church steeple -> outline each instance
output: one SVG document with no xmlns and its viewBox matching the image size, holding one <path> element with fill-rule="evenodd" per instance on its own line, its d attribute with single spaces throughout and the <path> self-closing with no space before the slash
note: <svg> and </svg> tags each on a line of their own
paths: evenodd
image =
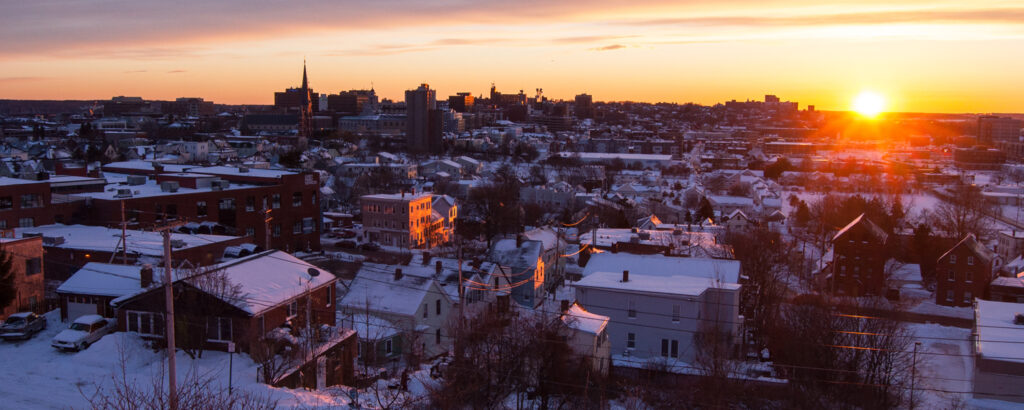
<svg viewBox="0 0 1024 410">
<path fill-rule="evenodd" d="M 308 137 L 312 136 L 313 127 L 312 120 L 314 103 L 311 89 L 309 88 L 305 57 L 304 59 L 303 66 L 303 75 L 301 91 L 303 93 L 300 117 L 299 136 Z"/>
<path fill-rule="evenodd" d="M 306 61 L 304 58 L 303 67 L 303 73 L 302 84 L 301 88 L 305 91 L 304 92 L 308 90 L 308 80 L 306 66 Z"/>
</svg>

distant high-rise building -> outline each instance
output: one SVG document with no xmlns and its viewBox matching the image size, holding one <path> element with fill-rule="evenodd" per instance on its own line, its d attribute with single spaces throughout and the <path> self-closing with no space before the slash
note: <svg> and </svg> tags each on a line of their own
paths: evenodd
<svg viewBox="0 0 1024 410">
<path fill-rule="evenodd" d="M 377 104 L 377 97 L 374 90 L 352 90 L 341 92 L 336 95 L 330 95 L 327 97 L 328 101 L 328 109 L 342 115 L 352 115 L 369 114 L 374 112 L 366 112 L 367 104 L 374 108 Z"/>
<path fill-rule="evenodd" d="M 466 112 L 471 110 L 474 103 L 476 99 L 468 92 L 461 92 L 454 96 L 450 96 L 448 100 L 449 104 L 449 108 L 461 113 Z"/>
<path fill-rule="evenodd" d="M 591 95 L 587 94 L 580 94 L 575 97 L 574 113 L 577 118 L 593 118 L 593 99 Z"/>
<path fill-rule="evenodd" d="M 769 103 L 779 103 L 780 101 L 779 97 L 778 97 L 774 95 L 765 95 L 764 102 Z"/>
<path fill-rule="evenodd" d="M 982 116 L 978 118 L 978 141 L 983 144 L 992 145 L 998 142 L 1018 142 L 1020 138 L 1022 125 L 1022 121 L 1010 118 L 994 116 Z"/>
<path fill-rule="evenodd" d="M 435 90 L 430 89 L 428 84 L 423 83 L 416 90 L 407 90 L 405 94 L 407 122 L 407 129 L 406 134 L 407 144 L 410 151 L 423 152 L 440 150 L 440 133 L 431 133 L 431 126 L 435 116 L 431 113 L 436 107 Z"/>
</svg>

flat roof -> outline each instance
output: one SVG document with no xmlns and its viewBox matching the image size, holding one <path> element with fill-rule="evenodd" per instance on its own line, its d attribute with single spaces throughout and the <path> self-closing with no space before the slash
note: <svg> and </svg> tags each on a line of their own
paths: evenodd
<svg viewBox="0 0 1024 410">
<path fill-rule="evenodd" d="M 977 354 L 982 358 L 989 360 L 1024 363 L 1024 351 L 1020 344 L 1024 339 L 1024 325 L 1018 325 L 1014 323 L 1015 315 L 1024 313 L 1024 305 L 1016 303 L 989 301 L 976 299 L 975 324 L 978 335 Z"/>
<path fill-rule="evenodd" d="M 407 201 L 419 200 L 425 198 L 430 198 L 433 196 L 429 193 L 423 193 L 413 194 L 409 193 L 405 194 L 398 193 L 400 194 L 383 194 L 365 195 L 361 197 L 361 199 L 384 200 L 409 200 Z"/>
<path fill-rule="evenodd" d="M 131 185 L 116 183 L 108 184 L 104 191 L 100 192 L 90 192 L 73 194 L 74 196 L 94 198 L 95 199 L 113 200 L 148 197 L 155 197 L 173 195 L 181 195 L 195 193 L 209 192 L 213 191 L 213 187 L 191 188 L 185 187 L 181 187 L 175 192 L 171 192 L 163 191 L 159 183 L 154 180 L 147 180 L 146 184 L 136 185 Z M 257 188 L 260 186 L 248 184 L 242 184 L 231 182 L 227 188 L 221 189 L 225 191 Z M 119 189 L 127 189 L 132 192 L 132 196 L 127 198 L 117 197 Z M 198 174 L 203 177 L 215 177 L 211 175 Z"/>
<path fill-rule="evenodd" d="M 29 180 L 17 178 L 4 177 L 0 177 L 0 186 L 26 185 L 31 184 L 37 184 L 48 183 L 47 180 L 38 181 L 40 180 Z"/>
<path fill-rule="evenodd" d="M 717 288 L 733 290 L 739 289 L 740 285 L 733 283 L 720 283 L 711 278 L 696 277 L 684 275 L 664 275 L 630 274 L 628 282 L 622 282 L 622 272 L 593 272 L 574 284 L 577 287 L 595 288 L 639 292 L 691 296 L 698 296 L 704 293 L 708 288 Z"/>
<path fill-rule="evenodd" d="M 118 247 L 122 231 L 118 229 L 96 226 L 55 224 L 28 228 L 15 228 L 15 236 L 23 237 L 27 234 L 40 234 L 45 237 L 64 237 L 64 243 L 56 245 L 46 245 L 61 248 L 100 251 L 113 251 Z M 163 256 L 163 238 L 159 232 L 132 230 L 127 230 L 128 253 L 152 256 Z M 184 249 L 237 239 L 233 236 L 197 234 L 171 233 L 171 240 L 182 240 L 184 246 L 173 249 Z"/>
</svg>

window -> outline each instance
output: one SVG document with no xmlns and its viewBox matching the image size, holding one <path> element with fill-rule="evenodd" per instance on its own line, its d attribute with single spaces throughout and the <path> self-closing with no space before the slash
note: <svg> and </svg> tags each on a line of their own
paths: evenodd
<svg viewBox="0 0 1024 410">
<path fill-rule="evenodd" d="M 298 234 L 302 233 L 302 229 L 303 225 L 302 226 L 302 221 L 296 221 L 293 225 L 293 232 L 294 234 Z"/>
<path fill-rule="evenodd" d="M 297 315 L 298 311 L 298 299 L 291 301 L 288 306 L 288 315 L 289 317 L 293 317 Z"/>
<path fill-rule="evenodd" d="M 435 344 L 440 344 L 441 342 L 441 331 L 440 329 L 436 329 L 435 336 Z"/>
<path fill-rule="evenodd" d="M 272 197 L 272 209 L 276 209 L 280 208 L 281 204 L 281 198 L 280 194 L 274 194 Z"/>
<path fill-rule="evenodd" d="M 442 314 L 441 313 L 441 303 L 440 299 L 437 299 L 435 302 L 435 313 L 438 315 Z"/>
<path fill-rule="evenodd" d="M 272 236 L 275 237 L 280 237 L 281 235 L 281 225 L 279 224 L 274 224 L 272 230 Z"/>
<path fill-rule="evenodd" d="M 668 357 L 669 353 L 669 340 L 667 339 L 661 339 L 661 356 L 664 357 Z"/>
<path fill-rule="evenodd" d="M 950 264 L 955 264 L 956 262 L 956 255 L 950 255 L 949 261 L 950 259 Z"/>
<path fill-rule="evenodd" d="M 627 349 L 634 349 L 636 344 L 636 337 L 635 333 L 628 333 L 627 336 L 627 341 L 626 345 Z"/>
<path fill-rule="evenodd" d="M 255 210 L 255 197 L 251 196 L 250 196 L 246 198 L 246 211 L 251 212 Z"/>
<path fill-rule="evenodd" d="M 314 230 L 313 218 L 311 217 L 306 217 L 308 218 L 303 218 L 302 223 L 302 232 L 307 233 L 312 233 Z"/>
<path fill-rule="evenodd" d="M 636 308 L 635 301 L 629 299 L 628 303 L 627 314 L 629 318 L 636 318 L 637 314 L 636 313 Z"/>
<path fill-rule="evenodd" d="M 964 303 L 970 303 L 973 301 L 973 297 L 972 292 L 968 291 L 965 291 L 964 296 Z"/>
<path fill-rule="evenodd" d="M 254 236 L 255 232 L 253 227 L 247 227 L 246 230 L 246 235 L 249 236 Z"/>
<path fill-rule="evenodd" d="M 387 339 L 385 342 L 385 353 L 389 355 L 393 353 L 392 339 Z"/>
<path fill-rule="evenodd" d="M 422 317 L 425 318 L 429 317 L 428 316 L 429 308 L 428 310 L 428 305 L 424 304 Z"/>
<path fill-rule="evenodd" d="M 41 196 L 37 194 L 21 194 L 21 208 L 37 208 L 43 206 Z"/>
<path fill-rule="evenodd" d="M 954 292 L 951 290 L 947 290 L 946 295 L 946 300 L 951 302 L 952 301 L 953 301 L 954 296 Z"/>
<path fill-rule="evenodd" d="M 951 270 L 948 273 L 948 281 L 955 281 L 955 272 Z"/>
<path fill-rule="evenodd" d="M 165 324 L 162 314 L 151 312 L 127 311 L 126 317 L 127 319 L 126 327 L 127 331 L 139 333 L 140 335 L 159 336 L 163 336 Z"/>
<path fill-rule="evenodd" d="M 41 272 L 41 262 L 40 258 L 32 258 L 30 259 L 26 259 L 26 269 L 25 274 L 28 275 L 37 274 Z"/>
<path fill-rule="evenodd" d="M 33 227 L 35 226 L 34 222 L 34 218 L 28 217 L 26 218 L 19 218 L 19 227 Z"/>
<path fill-rule="evenodd" d="M 203 217 L 207 216 L 208 213 L 207 208 L 207 203 L 204 201 L 197 201 L 196 206 L 196 215 L 199 217 Z"/>
<path fill-rule="evenodd" d="M 224 198 L 219 200 L 218 206 L 220 210 L 234 210 L 235 208 L 235 202 L 233 198 Z"/>
<path fill-rule="evenodd" d="M 678 340 L 671 340 L 670 356 L 674 358 L 678 358 L 678 349 L 679 345 Z"/>
<path fill-rule="evenodd" d="M 207 320 L 207 340 L 210 341 L 231 342 L 232 338 L 232 323 L 230 318 L 222 317 L 209 317 Z"/>
<path fill-rule="evenodd" d="M 301 192 L 296 192 L 294 193 L 293 194 L 293 207 L 300 207 L 302 206 L 303 196 Z"/>
<path fill-rule="evenodd" d="M 334 300 L 333 294 L 334 290 L 334 286 L 329 286 L 326 288 L 327 298 L 326 296 L 327 301 L 326 306 L 331 306 Z"/>
<path fill-rule="evenodd" d="M 974 260 L 973 256 L 968 256 L 967 259 L 967 265 L 972 265 L 974 264 Z"/>
<path fill-rule="evenodd" d="M 677 323 L 680 321 L 680 305 L 677 304 L 672 306 L 672 322 Z"/>
<path fill-rule="evenodd" d="M 13 200 L 11 196 L 3 196 L 5 197 L 0 197 L 0 210 L 8 210 L 13 208 Z"/>
<path fill-rule="evenodd" d="M 0 229 L 8 229 L 7 220 L 0 220 Z"/>
</svg>

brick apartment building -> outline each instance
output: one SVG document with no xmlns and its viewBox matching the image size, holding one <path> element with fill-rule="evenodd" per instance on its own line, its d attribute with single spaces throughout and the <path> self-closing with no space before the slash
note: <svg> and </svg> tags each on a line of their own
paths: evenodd
<svg viewBox="0 0 1024 410">
<path fill-rule="evenodd" d="M 831 288 L 833 292 L 844 295 L 856 296 L 863 295 L 882 295 L 885 288 L 885 275 L 884 268 L 887 257 L 885 246 L 888 236 L 884 231 L 863 214 L 861 214 L 835 235 L 832 240 L 834 256 L 832 266 Z"/>
<path fill-rule="evenodd" d="M 11 231 L 5 231 L 4 237 L 0 239 L 0 248 L 11 258 L 11 268 L 14 273 L 14 286 L 16 293 L 14 301 L 9 306 L 0 306 L 0 320 L 4 319 L 11 314 L 24 311 L 32 311 L 38 313 L 46 312 L 47 307 L 44 301 L 45 284 L 43 272 L 43 251 L 41 238 L 12 238 Z"/>
<path fill-rule="evenodd" d="M 270 230 L 270 248 L 290 251 L 305 250 L 320 250 L 320 215 L 319 176 L 314 173 L 299 173 L 288 171 L 226 167 L 173 167 L 173 172 L 154 172 L 149 165 L 133 167 L 133 163 L 120 163 L 110 168 L 110 172 L 126 171 L 130 174 L 125 181 L 107 188 L 105 192 L 77 194 L 89 198 L 89 223 L 101 225 L 113 225 L 120 222 L 122 202 L 125 208 L 125 217 L 133 228 L 144 229 L 172 221 L 211 222 L 223 227 L 225 234 L 251 237 L 254 243 L 267 247 L 267 226 Z M 265 223 L 266 210 L 270 210 L 271 222 Z"/>
<path fill-rule="evenodd" d="M 935 300 L 937 305 L 956 306 L 972 306 L 975 298 L 987 298 L 989 286 L 994 277 L 993 268 L 994 253 L 978 242 L 973 234 L 969 234 L 939 258 L 936 267 L 936 283 Z"/>
<path fill-rule="evenodd" d="M 36 181 L 4 177 L 0 177 L 0 229 L 7 229 L 17 227 L 29 227 L 54 223 L 54 212 L 50 209 L 51 199 L 51 188 L 48 181 Z"/>
<path fill-rule="evenodd" d="M 417 194 L 404 192 L 399 194 L 387 194 L 367 195 L 360 197 L 363 220 L 363 225 L 370 241 L 377 242 L 383 245 L 410 248 L 416 248 L 426 245 L 430 228 L 433 223 L 432 195 L 424 193 Z"/>
</svg>

